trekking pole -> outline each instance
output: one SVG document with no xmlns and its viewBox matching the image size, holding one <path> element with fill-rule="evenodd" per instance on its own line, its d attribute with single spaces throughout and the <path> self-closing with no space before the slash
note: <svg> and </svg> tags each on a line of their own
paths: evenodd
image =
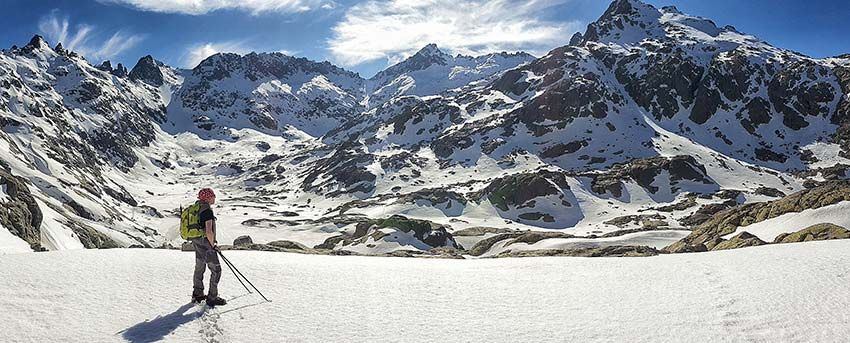
<svg viewBox="0 0 850 343">
<path fill-rule="evenodd" d="M 225 264 L 229 267 L 231 271 L 243 287 L 251 294 L 253 293 L 243 281 L 239 274 L 237 274 L 234 268 L 230 263 L 230 262 L 225 259 Z M 219 253 L 220 255 L 220 250 Z"/>
<path fill-rule="evenodd" d="M 271 302 L 271 300 L 267 299 L 244 275 L 235 266 L 220 252 L 222 251 L 218 251 L 218 253 L 225 261 L 227 263 L 247 282 L 253 288 L 254 288 L 263 299 L 268 302 Z"/>
</svg>

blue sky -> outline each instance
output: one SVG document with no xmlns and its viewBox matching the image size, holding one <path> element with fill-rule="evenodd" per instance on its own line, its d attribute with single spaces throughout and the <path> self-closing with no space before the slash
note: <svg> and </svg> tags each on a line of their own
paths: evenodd
<svg viewBox="0 0 850 343">
<path fill-rule="evenodd" d="M 0 47 L 25 44 L 34 33 L 41 33 L 53 45 L 58 38 L 96 64 L 105 59 L 132 67 L 140 57 L 149 54 L 171 65 L 190 68 L 203 58 L 215 52 L 279 51 L 316 60 L 327 60 L 368 77 L 432 41 L 452 53 L 476 54 L 497 51 L 525 50 L 537 55 L 567 43 L 572 32 L 582 31 L 588 23 L 598 18 L 609 4 L 608 0 L 364 0 L 85 0 L 1 0 Z M 740 31 L 755 35 L 777 46 L 794 50 L 816 57 L 832 56 L 850 52 L 850 1 L 842 0 L 646 0 L 656 6 L 675 5 L 685 13 L 711 18 L 719 25 L 734 25 Z"/>
</svg>

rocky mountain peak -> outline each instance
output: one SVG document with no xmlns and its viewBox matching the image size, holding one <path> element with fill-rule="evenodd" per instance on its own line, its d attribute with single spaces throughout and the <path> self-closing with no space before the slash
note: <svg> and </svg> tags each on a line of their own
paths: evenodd
<svg viewBox="0 0 850 343">
<path fill-rule="evenodd" d="M 615 0 L 598 20 L 588 25 L 584 38 L 584 42 L 591 41 L 604 42 L 628 40 L 639 40 L 638 38 L 648 35 L 648 31 L 657 23 L 662 14 L 657 8 L 638 0 Z"/>
<path fill-rule="evenodd" d="M 39 50 L 51 50 L 49 44 L 45 41 L 43 37 L 39 35 L 34 35 L 27 45 L 24 46 L 21 50 L 28 53 Z"/>
<path fill-rule="evenodd" d="M 445 53 L 439 49 L 437 45 L 433 43 L 430 43 L 425 46 L 418 51 L 415 55 L 428 56 L 441 55 L 445 55 Z"/>
<path fill-rule="evenodd" d="M 391 79 L 399 75 L 419 70 L 423 70 L 433 65 L 446 65 L 452 57 L 438 48 L 436 44 L 432 43 L 422 48 L 409 58 L 382 71 L 375 75 L 371 80 L 376 80 Z"/>
<path fill-rule="evenodd" d="M 96 68 L 103 71 L 110 72 L 114 69 L 113 68 L 110 60 L 105 60 L 98 66 Z"/>
<path fill-rule="evenodd" d="M 130 79 L 134 81 L 139 80 L 154 86 L 161 86 L 163 83 L 163 75 L 156 60 L 150 55 L 148 55 L 141 58 L 129 73 Z"/>
<path fill-rule="evenodd" d="M 34 35 L 30 41 L 25 47 L 30 47 L 36 49 L 45 48 L 49 48 L 49 46 L 42 36 L 38 35 Z"/>
</svg>

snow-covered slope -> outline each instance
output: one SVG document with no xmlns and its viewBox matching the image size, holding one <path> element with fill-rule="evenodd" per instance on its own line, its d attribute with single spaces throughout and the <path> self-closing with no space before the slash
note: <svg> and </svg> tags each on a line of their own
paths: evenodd
<svg viewBox="0 0 850 343">
<path fill-rule="evenodd" d="M 174 69 L 146 55 L 126 75 L 123 68 L 94 67 L 74 53 L 45 45 L 42 40 L 0 54 L 0 141 L 3 172 L 0 184 L 15 184 L 21 191 L 0 199 L 15 210 L 0 216 L 0 225 L 35 249 L 174 244 L 175 209 L 191 200 L 200 186 L 218 189 L 223 243 L 247 233 L 259 244 L 288 239 L 312 248 L 368 253 L 475 251 L 491 255 L 513 250 L 573 246 L 575 242 L 610 245 L 614 242 L 662 247 L 726 209 L 780 198 L 834 180 L 847 179 L 850 162 L 850 57 L 815 59 L 771 45 L 752 36 L 669 7 L 658 9 L 637 0 L 617 0 L 582 34 L 537 60 L 523 53 L 452 57 L 432 45 L 368 80 L 339 67 L 276 53 L 217 54 L 190 71 Z M 546 239 L 519 237 L 524 229 L 547 233 Z"/>
<path fill-rule="evenodd" d="M 169 121 L 178 131 L 187 130 L 227 137 L 230 129 L 252 128 L 269 134 L 280 135 L 292 126 L 317 138 L 362 110 L 359 103 L 363 96 L 364 89 L 363 80 L 356 74 L 334 66 L 327 62 L 320 63 L 301 58 L 296 58 L 279 53 L 252 53 L 242 56 L 229 53 L 213 55 L 201 62 L 186 78 L 174 101 L 169 106 Z"/>
<path fill-rule="evenodd" d="M 156 88 L 93 67 L 80 56 L 61 47 L 52 48 L 37 35 L 25 46 L 0 53 L 0 128 L 0 174 L 5 194 L 3 223 L 6 229 L 15 231 L 34 248 L 58 249 L 139 244 L 155 244 L 162 241 L 154 230 L 132 220 L 133 213 L 145 210 L 127 189 L 133 186 L 126 173 L 140 160 L 139 151 L 155 140 L 159 122 L 165 119 L 165 108 Z"/>
<path fill-rule="evenodd" d="M 850 328 L 843 323 L 850 314 L 850 298 L 843 290 L 850 267 L 845 261 L 850 257 L 850 240 L 770 246 L 700 254 L 621 259 L 543 258 L 479 260 L 439 260 L 322 256 L 259 252 L 226 252 L 229 259 L 273 302 L 265 303 L 256 294 L 249 295 L 227 270 L 219 289 L 230 304 L 210 310 L 189 305 L 193 254 L 167 250 L 127 249 L 71 251 L 1 256 L 0 339 L 7 341 L 186 342 L 252 342 L 259 341 L 328 342 L 466 341 L 603 342 L 619 341 L 710 342 L 766 341 L 771 342 L 840 342 L 850 339 Z"/>
<path fill-rule="evenodd" d="M 376 107 L 390 99 L 406 95 L 426 96 L 439 94 L 447 90 L 464 86 L 475 81 L 481 81 L 536 59 L 527 53 L 493 53 L 474 57 L 461 55 L 453 56 L 442 51 L 434 44 L 429 44 L 407 59 L 378 73 L 367 81 L 367 94 L 366 103 L 368 107 Z"/>
</svg>

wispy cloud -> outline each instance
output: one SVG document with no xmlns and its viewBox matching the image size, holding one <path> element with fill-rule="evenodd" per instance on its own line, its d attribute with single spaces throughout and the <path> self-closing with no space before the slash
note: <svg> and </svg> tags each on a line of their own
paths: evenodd
<svg viewBox="0 0 850 343">
<path fill-rule="evenodd" d="M 80 24 L 71 30 L 68 16 L 62 17 L 56 9 L 40 19 L 38 24 L 39 30 L 51 44 L 62 43 L 64 48 L 74 51 L 96 61 L 112 58 L 133 47 L 143 40 L 144 36 L 135 34 L 131 34 L 120 31 L 114 32 L 105 40 L 99 40 L 95 37 L 99 35 L 94 25 Z"/>
<path fill-rule="evenodd" d="M 580 28 L 580 22 L 554 22 L 540 19 L 544 12 L 570 0 L 422 0 L 418 1 L 396 0 L 371 0 L 350 8 L 340 22 L 333 29 L 333 34 L 328 43 L 328 48 L 337 62 L 349 66 L 382 59 L 397 61 L 410 55 L 428 43 L 433 43 L 453 53 L 477 54 L 501 51 L 522 50 L 539 54 L 568 42 L 571 34 Z"/>
<path fill-rule="evenodd" d="M 139 10 L 156 12 L 175 13 L 194 15 L 202 15 L 213 11 L 225 9 L 241 10 L 256 15 L 264 12 L 295 13 L 308 11 L 320 8 L 325 9 L 333 9 L 337 4 L 332 0 L 96 0 L 102 3 L 114 3 L 128 5 Z"/>
</svg>

